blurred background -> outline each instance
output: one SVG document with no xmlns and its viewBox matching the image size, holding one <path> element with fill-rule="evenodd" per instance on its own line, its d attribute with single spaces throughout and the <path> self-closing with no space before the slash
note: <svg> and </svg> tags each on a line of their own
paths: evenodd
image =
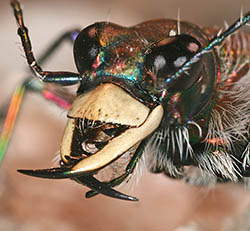
<svg viewBox="0 0 250 231">
<path fill-rule="evenodd" d="M 194 222 L 199 224 L 200 230 L 223 230 L 221 225 L 230 225 L 231 219 L 238 220 L 234 230 L 239 230 L 237 225 L 244 220 L 242 213 L 249 205 L 250 199 L 249 194 L 240 187 L 231 184 L 219 186 L 215 188 L 206 188 L 190 187 L 182 182 L 171 180 L 161 175 L 145 174 L 137 185 L 133 187 L 122 188 L 122 190 L 141 199 L 136 203 L 120 201 L 100 196 L 88 200 L 83 197 L 87 189 L 69 180 L 46 180 L 24 176 L 17 173 L 16 168 L 46 168 L 53 165 L 53 159 L 58 153 L 66 119 L 66 113 L 34 94 L 30 92 L 25 98 L 12 141 L 0 170 L 0 230 L 13 230 L 34 231 L 47 230 L 64 231 L 85 230 L 108 231 L 119 230 L 123 231 L 154 230 L 195 230 Z M 189 21 L 201 26 L 216 26 L 220 28 L 224 25 L 224 19 L 230 24 L 240 16 L 241 8 L 245 12 L 250 10 L 250 0 L 211 0 L 207 1 L 183 0 L 141 0 L 137 1 L 129 0 L 124 1 L 118 0 L 70 0 L 45 0 L 41 1 L 23 0 L 22 2 L 26 26 L 29 30 L 35 55 L 39 55 L 53 41 L 66 30 L 77 27 L 81 28 L 98 21 L 109 21 L 126 26 L 131 26 L 145 20 L 156 18 L 177 18 L 177 13 L 179 8 L 181 20 Z M 29 74 L 19 39 L 16 33 L 16 23 L 8 1 L 0 1 L 0 26 L 1 30 L 0 43 L 0 108 L 5 105 L 16 85 Z M 42 67 L 46 70 L 62 70 L 75 71 L 71 45 L 67 43 Z"/>
</svg>

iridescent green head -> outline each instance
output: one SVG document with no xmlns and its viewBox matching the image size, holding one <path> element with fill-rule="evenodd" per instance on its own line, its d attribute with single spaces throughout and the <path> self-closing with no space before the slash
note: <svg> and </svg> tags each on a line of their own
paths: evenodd
<svg viewBox="0 0 250 231">
<path fill-rule="evenodd" d="M 208 39 L 204 33 L 197 27 L 188 23 L 181 23 L 180 27 L 182 31 L 178 32 L 177 24 L 175 20 L 159 20 L 142 23 L 136 26 L 128 28 L 119 26 L 115 24 L 103 22 L 94 24 L 88 27 L 81 32 L 75 42 L 74 49 L 75 62 L 78 70 L 83 78 L 78 94 L 84 93 L 103 83 L 112 83 L 121 87 L 128 92 L 135 98 L 147 106 L 153 108 L 161 103 L 164 108 L 163 124 L 184 124 L 189 121 L 198 120 L 209 110 L 209 106 L 214 99 L 214 94 L 216 86 L 217 73 L 216 58 L 212 53 L 204 55 L 196 60 L 186 71 L 173 79 L 173 76 L 178 70 L 185 63 L 207 43 Z"/>
</svg>

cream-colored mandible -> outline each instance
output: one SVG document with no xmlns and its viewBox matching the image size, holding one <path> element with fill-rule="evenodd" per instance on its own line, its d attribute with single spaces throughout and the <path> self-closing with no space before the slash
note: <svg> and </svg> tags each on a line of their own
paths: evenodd
<svg viewBox="0 0 250 231">
<path fill-rule="evenodd" d="M 88 172 L 99 169 L 103 167 L 119 157 L 130 148 L 145 138 L 155 130 L 159 125 L 162 119 L 164 111 L 163 107 L 159 105 L 150 112 L 150 109 L 130 96 L 127 92 L 112 84 L 103 84 L 92 91 L 82 96 L 80 96 L 75 100 L 71 109 L 68 114 L 70 118 L 85 118 L 92 120 L 98 120 L 107 123 L 113 123 L 125 125 L 129 125 L 131 127 L 123 132 L 123 133 L 109 141 L 109 143 L 96 153 L 82 160 L 72 168 L 72 172 Z M 61 147 L 61 158 L 67 163 L 65 156 L 71 156 L 71 147 L 75 126 L 74 119 L 69 119 L 69 120 L 66 126 Z"/>
<path fill-rule="evenodd" d="M 97 87 L 93 90 L 83 95 L 77 97 L 68 113 L 69 117 L 86 118 L 90 120 L 95 120 L 104 121 L 107 123 L 124 124 L 122 125 L 138 126 L 145 121 L 149 113 L 150 109 L 129 95 L 126 91 L 119 87 L 113 84 L 103 84 Z"/>
<path fill-rule="evenodd" d="M 125 152 L 131 147 L 148 136 L 150 134 L 158 127 L 161 121 L 163 114 L 163 108 L 160 104 L 152 111 L 146 121 L 139 127 L 131 128 L 127 130 L 119 136 L 111 140 L 103 149 L 89 157 L 84 159 L 74 166 L 72 170 L 76 172 L 87 172 L 91 171 L 96 170 L 108 164 L 120 156 Z"/>
</svg>

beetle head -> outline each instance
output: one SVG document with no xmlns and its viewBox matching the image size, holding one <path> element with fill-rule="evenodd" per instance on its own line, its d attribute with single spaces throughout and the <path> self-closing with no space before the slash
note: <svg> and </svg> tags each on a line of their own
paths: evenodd
<svg viewBox="0 0 250 231">
<path fill-rule="evenodd" d="M 77 68 L 82 77 L 77 97 L 68 113 L 69 117 L 61 147 L 62 166 L 58 169 L 35 171 L 21 171 L 27 174 L 43 177 L 54 178 L 70 178 L 91 188 L 96 192 L 122 199 L 135 200 L 133 198 L 117 192 L 110 188 L 122 182 L 133 170 L 139 157 L 145 148 L 145 141 L 152 137 L 160 130 L 184 126 L 189 132 L 191 139 L 195 142 L 202 139 L 201 131 L 195 133 L 189 124 L 194 123 L 205 131 L 206 125 L 202 124 L 202 120 L 209 110 L 209 106 L 216 86 L 216 68 L 214 55 L 210 53 L 198 59 L 183 73 L 178 76 L 172 77 L 208 40 L 199 28 L 187 23 L 181 23 L 182 33 L 177 35 L 177 22 L 170 20 L 158 20 L 144 23 L 130 28 L 126 28 L 106 22 L 94 24 L 81 31 L 74 44 L 74 55 Z M 104 184 L 92 176 L 97 174 L 102 177 L 108 167 L 112 173 L 108 178 L 104 177 Z M 174 151 L 173 147 L 168 150 Z"/>
</svg>

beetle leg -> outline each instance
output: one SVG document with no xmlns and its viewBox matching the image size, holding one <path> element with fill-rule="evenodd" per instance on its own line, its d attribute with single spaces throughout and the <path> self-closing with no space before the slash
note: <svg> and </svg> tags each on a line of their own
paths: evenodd
<svg viewBox="0 0 250 231">
<path fill-rule="evenodd" d="M 3 108 L 1 111 L 1 117 L 6 118 L 0 139 L 0 162 L 2 160 L 8 146 L 13 130 L 19 110 L 20 109 L 23 97 L 26 91 L 29 90 L 41 93 L 46 99 L 54 102 L 60 107 L 67 110 L 71 105 L 73 101 L 73 96 L 64 89 L 60 89 L 56 86 L 50 87 L 50 84 L 46 84 L 46 85 L 42 82 L 35 79 L 29 76 L 24 81 L 20 86 L 16 87 L 11 100 L 10 105 L 7 106 L 8 109 Z M 77 29 L 73 29 L 66 32 L 56 39 L 54 43 L 38 58 L 38 62 L 42 64 L 53 54 L 64 41 L 69 41 L 73 43 L 80 30 Z"/>
<path fill-rule="evenodd" d="M 15 124 L 21 105 L 24 96 L 28 89 L 29 90 L 40 92 L 44 95 L 44 97 L 48 99 L 53 101 L 62 108 L 64 109 L 68 109 L 70 107 L 73 100 L 70 100 L 69 94 L 68 93 L 65 97 L 65 94 L 61 94 L 63 97 L 58 96 L 58 94 L 48 90 L 39 82 L 35 81 L 33 81 L 29 78 L 28 78 L 19 86 L 17 86 L 13 94 L 9 105 L 7 111 L 4 107 L 1 113 L 1 117 L 5 117 L 5 120 L 3 128 L 1 132 L 0 141 L 0 164 L 6 152 L 10 140 L 12 135 Z"/>
<path fill-rule="evenodd" d="M 60 107 L 67 110 L 71 105 L 73 101 L 74 97 L 73 95 L 68 92 L 65 88 L 59 88 L 58 86 L 49 84 L 45 84 L 42 82 L 32 78 L 33 77 L 28 77 L 25 82 L 26 82 L 27 89 L 33 91 L 41 93 L 46 99 L 54 102 Z M 38 62 L 39 64 L 43 64 L 47 59 L 49 59 L 52 54 L 60 47 L 63 42 L 68 41 L 69 41 L 72 45 L 80 31 L 79 29 L 73 29 L 68 31 L 67 31 L 58 37 L 45 51 L 39 58 L 38 56 Z"/>
<path fill-rule="evenodd" d="M 16 87 L 16 88 L 12 97 L 5 121 L 2 132 L 0 138 L 0 163 L 1 163 L 9 143 L 12 133 L 15 123 L 16 119 L 25 91 L 25 84 L 21 84 L 23 85 Z"/>
<path fill-rule="evenodd" d="M 71 72 L 55 72 L 43 71 L 41 67 L 38 64 L 35 58 L 33 53 L 31 44 L 30 39 L 28 34 L 28 30 L 25 26 L 23 20 L 23 16 L 21 8 L 19 2 L 16 0 L 11 0 L 11 5 L 13 8 L 16 19 L 18 26 L 18 35 L 20 36 L 22 44 L 26 57 L 28 63 L 30 67 L 39 79 L 44 82 L 55 83 L 65 86 L 73 85 L 78 83 L 81 79 L 81 78 L 80 74 Z"/>
<path fill-rule="evenodd" d="M 65 32 L 58 37 L 45 51 L 38 59 L 38 63 L 41 64 L 42 64 L 58 49 L 63 42 L 68 41 L 72 44 L 73 44 L 80 31 L 80 30 L 75 28 Z"/>
<path fill-rule="evenodd" d="M 54 102 L 60 107 L 64 109 L 69 109 L 73 101 L 74 96 L 68 92 L 65 88 L 58 88 L 58 86 L 49 84 L 45 84 L 42 82 L 35 79 L 31 76 L 25 78 L 24 84 L 27 90 L 29 90 L 37 92 L 42 94 L 46 99 Z M 48 60 L 53 53 L 58 49 L 63 42 L 68 41 L 72 43 L 72 45 L 75 40 L 75 39 L 79 33 L 80 29 L 74 29 L 67 31 L 58 37 L 45 51 L 39 58 L 38 56 L 38 63 L 42 64 L 47 60 Z"/>
</svg>

